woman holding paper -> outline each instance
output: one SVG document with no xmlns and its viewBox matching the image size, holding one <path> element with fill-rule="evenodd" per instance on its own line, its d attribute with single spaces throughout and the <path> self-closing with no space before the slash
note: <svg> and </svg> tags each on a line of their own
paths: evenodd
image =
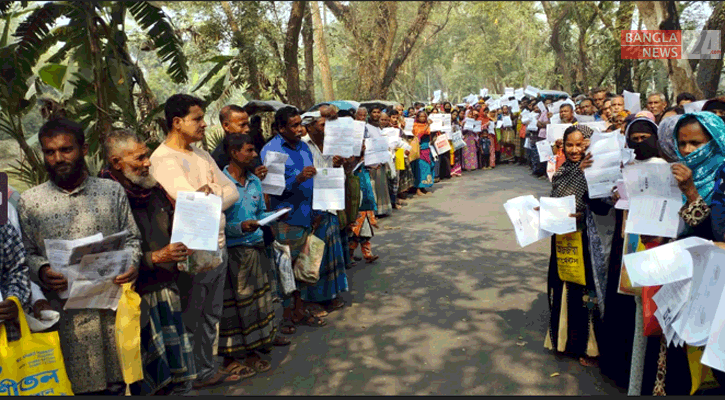
<svg viewBox="0 0 725 400">
<path fill-rule="evenodd" d="M 556 235 L 552 238 L 551 255 L 548 276 L 548 287 L 550 310 L 550 322 L 545 344 L 546 348 L 577 355 L 583 366 L 596 366 L 596 358 L 599 354 L 596 336 L 600 322 L 601 293 L 604 289 L 599 286 L 606 277 L 606 268 L 603 264 L 603 254 L 601 246 L 591 246 L 594 251 L 590 253 L 590 228 L 593 223 L 590 211 L 601 215 L 606 214 L 610 206 L 599 200 L 589 199 L 586 180 L 580 165 L 584 157 L 592 131 L 587 126 L 571 126 L 564 132 L 563 147 L 566 160 L 562 166 L 554 175 L 552 181 L 552 197 L 559 198 L 573 195 L 576 203 L 576 213 L 570 216 L 576 218 L 577 231 L 566 235 Z"/>
<path fill-rule="evenodd" d="M 430 126 L 426 112 L 421 110 L 416 115 L 416 120 L 413 127 L 413 133 L 418 142 L 417 143 L 418 150 L 417 159 L 411 161 L 418 195 L 424 195 L 427 193 L 426 188 L 432 187 L 434 182 L 433 167 L 433 162 L 430 147 L 430 136 L 431 138 Z M 414 144 L 411 156 L 416 149 Z"/>
<path fill-rule="evenodd" d="M 463 158 L 462 169 L 465 171 L 469 171 L 478 169 L 478 156 L 477 135 L 472 129 L 466 129 L 464 124 L 463 135 L 466 146 L 463 150 Z M 474 120 L 478 119 L 478 110 L 474 109 L 469 112 L 470 118 Z"/>
</svg>

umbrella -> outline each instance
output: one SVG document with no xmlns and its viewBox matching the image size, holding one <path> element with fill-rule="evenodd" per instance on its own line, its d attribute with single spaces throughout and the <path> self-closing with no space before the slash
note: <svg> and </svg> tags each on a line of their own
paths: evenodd
<svg viewBox="0 0 725 400">
<path fill-rule="evenodd" d="M 368 101 L 360 103 L 360 107 L 365 107 L 368 111 L 369 112 L 373 106 L 377 106 L 383 108 L 383 109 L 392 108 L 397 105 L 401 105 L 400 103 L 391 101 L 381 100 L 370 100 L 372 101 Z"/>
<path fill-rule="evenodd" d="M 328 104 L 336 106 L 338 110 L 345 111 L 354 111 L 361 106 L 359 102 L 348 100 L 337 100 L 335 101 L 325 102 L 319 103 L 311 107 L 307 112 L 316 111 L 323 105 Z"/>
<path fill-rule="evenodd" d="M 246 111 L 249 116 L 253 115 L 259 112 L 275 112 L 283 107 L 290 106 L 289 104 L 285 104 L 275 100 L 262 101 L 260 100 L 251 100 L 245 104 L 242 108 Z"/>
</svg>

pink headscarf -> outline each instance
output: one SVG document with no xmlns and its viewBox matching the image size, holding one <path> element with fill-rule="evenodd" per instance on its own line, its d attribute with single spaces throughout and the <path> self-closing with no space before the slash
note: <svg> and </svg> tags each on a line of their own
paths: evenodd
<svg viewBox="0 0 725 400">
<path fill-rule="evenodd" d="M 649 111 L 639 111 L 635 116 L 635 118 L 638 118 L 643 117 L 649 119 L 653 122 L 655 122 L 655 116 Z"/>
</svg>

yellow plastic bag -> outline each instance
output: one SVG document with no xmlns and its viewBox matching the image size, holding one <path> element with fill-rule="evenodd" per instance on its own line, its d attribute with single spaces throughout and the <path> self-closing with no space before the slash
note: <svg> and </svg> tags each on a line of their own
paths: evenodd
<svg viewBox="0 0 725 400">
<path fill-rule="evenodd" d="M 67 374 L 61 349 L 59 336 L 57 331 L 37 333 L 31 333 L 24 313 L 19 301 L 16 297 L 8 298 L 15 302 L 19 310 L 19 321 L 21 333 L 21 339 L 8 343 L 5 323 L 0 324 L 0 396 L 55 395 L 73 395 L 71 384 Z"/>
<path fill-rule="evenodd" d="M 700 363 L 703 353 L 703 348 L 690 346 L 686 345 L 689 366 L 691 377 L 692 386 L 690 395 L 693 395 L 697 391 L 701 389 L 711 389 L 719 387 L 720 385 L 714 376 L 711 368 Z"/>
<path fill-rule="evenodd" d="M 143 365 L 141 355 L 140 322 L 141 310 L 140 311 L 141 298 L 132 288 L 132 283 L 127 283 L 123 285 L 123 293 L 119 301 L 116 313 L 115 331 L 115 335 L 119 358 L 122 368 L 124 383 L 129 384 L 143 380 Z"/>
<path fill-rule="evenodd" d="M 563 281 L 574 283 L 584 286 L 586 285 L 585 274 L 585 267 L 583 253 L 583 245 L 581 233 L 577 231 L 564 235 L 556 235 L 556 243 L 557 267 L 559 278 Z"/>
</svg>

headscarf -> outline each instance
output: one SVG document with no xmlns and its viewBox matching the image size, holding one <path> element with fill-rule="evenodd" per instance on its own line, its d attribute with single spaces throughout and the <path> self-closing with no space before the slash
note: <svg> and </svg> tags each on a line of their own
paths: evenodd
<svg viewBox="0 0 725 400">
<path fill-rule="evenodd" d="M 551 197 L 565 197 L 571 195 L 575 195 L 576 205 L 576 212 L 582 212 L 586 207 L 584 199 L 588 189 L 587 182 L 584 173 L 579 167 L 581 160 L 577 162 L 570 161 L 568 158 L 555 173 L 552 178 L 552 192 Z M 575 129 L 583 135 L 584 139 L 590 139 L 593 133 L 592 129 L 585 125 L 577 124 Z M 563 149 L 565 149 L 565 142 L 567 135 L 565 135 Z M 564 150 L 565 158 L 566 154 Z"/>
<path fill-rule="evenodd" d="M 430 125 L 426 123 L 421 123 L 417 121 L 418 114 L 416 114 L 416 118 L 415 118 L 412 131 L 416 138 L 417 137 L 420 141 L 424 135 L 430 135 L 431 131 L 430 130 Z"/>
<path fill-rule="evenodd" d="M 627 127 L 625 131 L 625 135 L 628 147 L 634 150 L 636 159 L 642 161 L 658 156 L 658 142 L 657 138 L 658 128 L 654 121 L 645 116 L 639 116 L 634 119 Z M 630 133 L 648 133 L 652 136 L 641 142 L 637 143 L 630 139 Z M 641 112 L 636 115 L 642 114 Z"/>
<path fill-rule="evenodd" d="M 683 114 L 675 126 L 674 131 L 676 136 L 681 126 L 682 121 L 688 116 L 694 116 L 709 134 L 713 138 L 709 142 L 697 149 L 686 157 L 682 156 L 677 145 L 675 148 L 676 153 L 680 161 L 692 170 L 694 184 L 699 194 L 707 204 L 710 204 L 713 196 L 718 171 L 725 162 L 725 124 L 722 119 L 713 113 L 705 111 Z"/>
<path fill-rule="evenodd" d="M 650 111 L 642 110 L 644 111 L 639 111 L 639 112 L 635 114 L 635 118 L 646 118 L 654 122 L 656 121 L 655 117 Z"/>
<path fill-rule="evenodd" d="M 676 141 L 674 135 L 674 129 L 676 124 L 681 116 L 678 115 L 663 118 L 659 125 L 657 139 L 659 148 L 668 161 L 677 160 L 678 156 L 675 150 L 676 146 Z"/>
</svg>

